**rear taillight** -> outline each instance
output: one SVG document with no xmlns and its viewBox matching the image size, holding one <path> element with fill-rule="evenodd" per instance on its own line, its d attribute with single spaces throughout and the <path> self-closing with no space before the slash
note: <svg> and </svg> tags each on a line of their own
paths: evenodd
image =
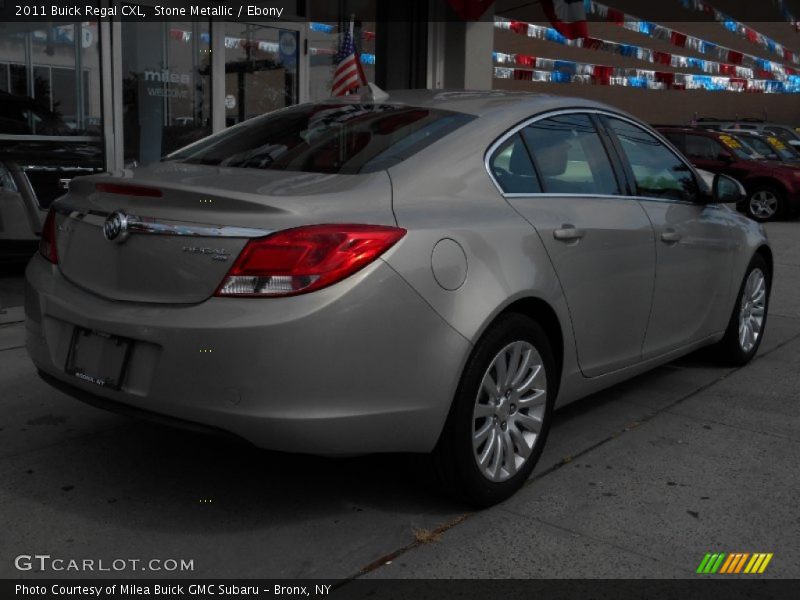
<svg viewBox="0 0 800 600">
<path fill-rule="evenodd" d="M 344 279 L 372 262 L 391 247 L 405 235 L 406 230 L 387 226 L 365 225 L 318 225 L 286 230 L 248 242 L 233 265 L 215 295 L 222 296 L 234 296 L 257 297 L 294 295 L 321 289 Z"/>
<path fill-rule="evenodd" d="M 58 255 L 56 243 L 56 235 L 55 212 L 51 209 L 48 213 L 43 226 L 39 247 L 39 251 L 42 256 L 50 262 L 54 264 L 58 264 Z"/>
</svg>

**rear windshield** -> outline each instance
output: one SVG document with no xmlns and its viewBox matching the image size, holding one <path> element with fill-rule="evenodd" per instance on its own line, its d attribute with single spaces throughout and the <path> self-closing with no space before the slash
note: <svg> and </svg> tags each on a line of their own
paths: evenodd
<svg viewBox="0 0 800 600">
<path fill-rule="evenodd" d="M 189 163 L 230 167 L 345 174 L 368 173 L 386 169 L 404 160 L 475 118 L 471 115 L 435 109 L 386 104 L 365 104 L 329 102 L 295 107 L 254 119 L 169 155 L 164 159 Z"/>
</svg>

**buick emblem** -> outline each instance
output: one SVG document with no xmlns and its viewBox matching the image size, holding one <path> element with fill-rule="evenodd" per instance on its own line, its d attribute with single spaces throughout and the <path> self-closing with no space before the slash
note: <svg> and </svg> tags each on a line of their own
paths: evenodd
<svg viewBox="0 0 800 600">
<path fill-rule="evenodd" d="M 128 219 L 126 214 L 122 211 L 115 211 L 108 216 L 103 225 L 103 234 L 106 239 L 110 241 L 114 241 L 120 243 L 126 239 L 128 231 Z"/>
</svg>

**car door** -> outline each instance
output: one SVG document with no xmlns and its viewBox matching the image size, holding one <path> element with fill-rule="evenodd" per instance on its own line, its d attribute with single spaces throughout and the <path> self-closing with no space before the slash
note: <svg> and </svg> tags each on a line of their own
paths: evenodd
<svg viewBox="0 0 800 600">
<path fill-rule="evenodd" d="M 725 329 L 728 316 L 718 308 L 729 304 L 734 239 L 730 235 L 731 213 L 721 205 L 705 203 L 708 199 L 700 194 L 695 174 L 686 161 L 658 138 L 634 122 L 610 116 L 603 116 L 603 122 L 615 138 L 615 145 L 625 162 L 626 171 L 634 189 L 635 196 L 650 218 L 656 233 L 656 279 L 652 312 L 642 352 L 645 359 L 676 349 Z"/>
<path fill-rule="evenodd" d="M 537 118 L 500 143 L 490 158 L 491 170 L 508 201 L 538 232 L 558 276 L 570 313 L 580 368 L 586 376 L 597 376 L 638 362 L 649 316 L 655 270 L 653 230 L 646 213 L 636 201 L 626 196 L 605 144 L 596 129 L 594 117 L 582 112 L 567 112 Z"/>
</svg>

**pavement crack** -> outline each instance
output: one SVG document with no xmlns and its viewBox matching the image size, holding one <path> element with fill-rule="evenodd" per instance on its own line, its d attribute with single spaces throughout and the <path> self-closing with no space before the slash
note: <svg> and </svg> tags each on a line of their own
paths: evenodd
<svg viewBox="0 0 800 600">
<path fill-rule="evenodd" d="M 432 540 L 439 540 L 443 534 L 470 518 L 475 513 L 464 513 L 432 530 L 426 531 L 426 536 L 420 536 L 415 533 L 415 539 L 410 543 L 375 560 L 359 570 L 358 572 L 342 580 L 334 585 L 333 589 L 337 589 L 342 586 L 380 568 L 393 561 L 398 557 L 408 552 L 421 545 L 430 544 Z"/>
</svg>

